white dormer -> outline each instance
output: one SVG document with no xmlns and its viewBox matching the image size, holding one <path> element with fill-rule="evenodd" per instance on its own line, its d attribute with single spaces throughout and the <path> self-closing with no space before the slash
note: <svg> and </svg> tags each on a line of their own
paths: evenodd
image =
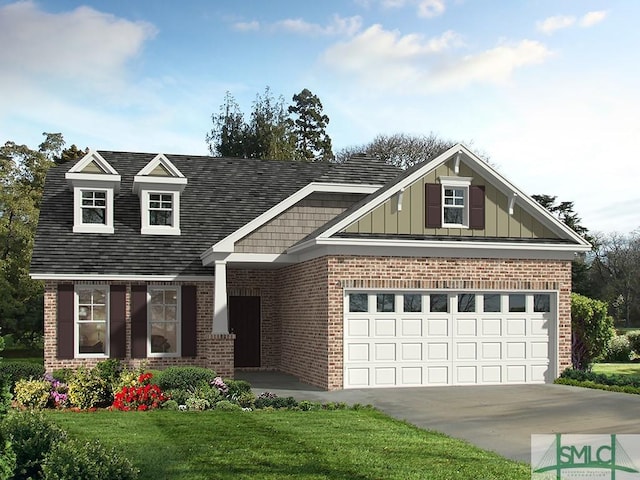
<svg viewBox="0 0 640 480">
<path fill-rule="evenodd" d="M 114 193 L 119 193 L 121 178 L 118 172 L 96 151 L 90 151 L 65 174 L 69 187 L 74 192 L 74 218 L 73 233 L 114 233 L 113 221 L 114 217 Z"/>
<path fill-rule="evenodd" d="M 159 154 L 135 175 L 133 185 L 133 192 L 139 196 L 141 209 L 141 234 L 172 235 L 180 235 L 180 195 L 186 186 L 187 180 L 184 176 L 167 158 L 164 154 Z"/>
</svg>

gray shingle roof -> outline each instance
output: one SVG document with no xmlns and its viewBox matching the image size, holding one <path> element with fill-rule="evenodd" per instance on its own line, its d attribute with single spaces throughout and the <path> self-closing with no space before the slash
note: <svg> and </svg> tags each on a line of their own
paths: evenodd
<svg viewBox="0 0 640 480">
<path fill-rule="evenodd" d="M 41 274 L 181 275 L 212 275 L 212 269 L 203 267 L 200 258 L 202 252 L 312 181 L 360 184 L 383 184 L 398 175 L 399 170 L 374 159 L 357 158 L 341 164 L 290 162 L 266 160 L 215 158 L 205 156 L 165 155 L 189 179 L 181 198 L 181 236 L 141 235 L 140 204 L 138 196 L 132 193 L 133 176 L 154 158 L 156 154 L 100 151 L 102 155 L 121 176 L 120 193 L 114 196 L 114 234 L 73 233 L 73 194 L 67 186 L 64 174 L 74 165 L 66 164 L 52 168 L 47 176 L 30 273 Z"/>
</svg>

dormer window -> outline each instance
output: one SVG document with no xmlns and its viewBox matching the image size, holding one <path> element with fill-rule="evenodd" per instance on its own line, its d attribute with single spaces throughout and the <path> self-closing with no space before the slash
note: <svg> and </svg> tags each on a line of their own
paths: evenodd
<svg viewBox="0 0 640 480">
<path fill-rule="evenodd" d="M 186 186 L 187 180 L 182 174 L 163 154 L 159 154 L 150 162 L 134 177 L 133 190 L 140 198 L 141 212 L 141 234 L 169 235 L 180 235 L 180 195 Z"/>
<path fill-rule="evenodd" d="M 74 218 L 73 233 L 114 233 L 114 194 L 119 191 L 120 183 L 120 176 L 98 152 L 90 152 L 66 173 L 65 177 L 74 194 Z"/>
</svg>

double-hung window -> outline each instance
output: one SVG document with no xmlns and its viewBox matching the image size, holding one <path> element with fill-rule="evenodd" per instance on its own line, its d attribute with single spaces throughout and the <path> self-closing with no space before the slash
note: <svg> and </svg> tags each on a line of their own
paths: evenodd
<svg viewBox="0 0 640 480">
<path fill-rule="evenodd" d="M 459 187 L 445 187 L 444 186 L 443 224 L 463 225 L 465 224 L 466 194 L 466 189 Z"/>
<path fill-rule="evenodd" d="M 76 287 L 76 352 L 78 356 L 98 356 L 96 357 L 108 356 L 109 294 L 109 290 L 108 286 L 90 285 Z"/>
<path fill-rule="evenodd" d="M 96 224 L 107 225 L 107 194 L 106 190 L 81 190 L 82 224 Z"/>
<path fill-rule="evenodd" d="M 153 226 L 166 226 L 173 227 L 173 195 L 170 193 L 149 193 L 149 224 Z"/>
<path fill-rule="evenodd" d="M 169 286 L 167 287 L 150 287 L 148 293 L 148 350 L 151 356 L 180 356 L 181 352 L 180 346 L 181 338 L 180 334 L 181 330 L 180 303 L 179 287 Z"/>
</svg>

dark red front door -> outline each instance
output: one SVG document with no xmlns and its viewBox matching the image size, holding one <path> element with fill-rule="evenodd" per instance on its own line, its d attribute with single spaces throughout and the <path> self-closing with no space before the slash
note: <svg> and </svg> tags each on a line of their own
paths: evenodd
<svg viewBox="0 0 640 480">
<path fill-rule="evenodd" d="M 228 305 L 229 311 L 229 317 L 230 331 L 236 335 L 234 351 L 234 357 L 235 367 L 260 367 L 260 297 L 256 296 L 230 296 Z"/>
</svg>

